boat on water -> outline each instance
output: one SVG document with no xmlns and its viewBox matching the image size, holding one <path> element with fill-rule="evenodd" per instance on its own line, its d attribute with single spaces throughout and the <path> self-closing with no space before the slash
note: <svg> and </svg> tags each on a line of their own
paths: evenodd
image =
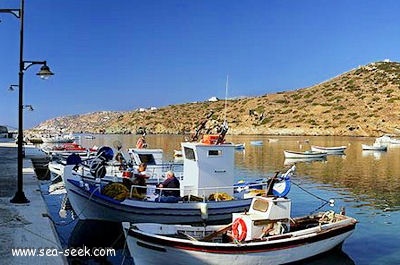
<svg viewBox="0 0 400 265">
<path fill-rule="evenodd" d="M 252 140 L 254 141 L 250 141 L 250 144 L 254 146 L 262 146 L 263 145 L 263 141 L 261 140 Z"/>
<path fill-rule="evenodd" d="M 75 141 L 75 136 L 71 134 L 66 134 L 68 135 L 52 135 L 42 136 L 42 139 L 43 143 L 52 143 L 50 144 L 59 143 L 71 143 Z"/>
<path fill-rule="evenodd" d="M 245 148 L 245 143 L 237 143 L 239 144 L 235 144 L 235 149 L 238 150 L 244 150 Z"/>
<path fill-rule="evenodd" d="M 251 197 L 261 194 L 265 194 L 268 181 L 262 182 L 264 189 L 252 193 L 253 189 L 249 189 L 238 192 L 234 177 L 234 144 L 225 142 L 216 144 L 207 136 L 208 141 L 196 142 L 185 142 L 181 144 L 183 156 L 183 176 L 180 182 L 180 196 L 164 202 L 160 199 L 164 189 L 158 189 L 154 182 L 144 187 L 138 187 L 133 185 L 129 191 L 123 188 L 121 178 L 115 178 L 113 181 L 99 177 L 80 174 L 79 170 L 74 170 L 76 163 L 65 165 L 63 169 L 63 177 L 71 205 L 80 219 L 88 219 L 113 221 L 173 223 L 191 224 L 200 223 L 220 223 L 230 219 L 233 212 L 241 212 L 250 207 Z M 114 185 L 116 189 L 120 189 L 124 192 L 109 194 L 104 192 L 108 185 Z M 146 193 L 144 197 L 135 196 L 133 188 L 146 188 Z M 273 191 L 279 187 L 285 187 L 285 179 L 280 183 L 274 183 Z M 293 174 L 294 168 L 287 172 L 286 175 Z M 218 135 L 213 138 L 219 139 Z"/>
<path fill-rule="evenodd" d="M 298 151 L 284 150 L 284 154 L 285 158 L 295 159 L 298 158 L 322 158 L 326 157 L 328 153 L 326 152 L 314 151 L 310 150 L 304 151 Z"/>
<path fill-rule="evenodd" d="M 329 155 L 330 154 L 343 154 L 345 151 L 347 147 L 348 146 L 338 146 L 328 147 L 318 146 L 312 145 L 311 148 L 312 151 L 321 152 L 325 152 Z"/>
<path fill-rule="evenodd" d="M 174 150 L 174 155 L 173 153 L 174 159 L 174 160 L 179 161 L 177 160 L 182 160 L 183 158 L 182 150 Z"/>
<path fill-rule="evenodd" d="M 367 151 L 387 151 L 387 146 L 386 144 L 382 144 L 378 142 L 373 143 L 372 145 L 362 144 L 362 150 Z"/>
<path fill-rule="evenodd" d="M 76 143 L 72 142 L 70 143 L 65 143 L 54 145 L 45 145 L 41 148 L 43 152 L 50 156 L 61 156 L 66 158 L 67 157 L 73 153 L 77 154 L 84 157 L 89 157 L 97 152 L 97 148 L 96 147 L 92 148 L 86 148 Z"/>
<path fill-rule="evenodd" d="M 84 135 L 84 138 L 88 140 L 92 140 L 96 138 L 95 136 L 91 134 L 86 134 L 88 135 Z"/>
<path fill-rule="evenodd" d="M 122 147 L 119 143 L 113 147 L 117 149 L 115 153 L 111 147 L 105 146 L 93 149 L 94 154 L 90 152 L 90 156 L 83 156 L 78 153 L 70 152 L 70 156 L 73 153 L 81 156 L 83 160 L 81 160 L 76 168 L 80 175 L 89 178 L 93 178 L 93 176 L 101 176 L 102 180 L 113 181 L 117 179 L 121 182 L 124 177 L 131 176 L 135 170 L 136 171 L 141 164 L 146 163 L 146 173 L 149 177 L 149 181 L 152 183 L 158 183 L 164 180 L 165 172 L 172 170 L 178 178 L 181 178 L 183 174 L 183 165 L 180 161 L 176 162 L 168 162 L 164 161 L 163 149 L 148 149 L 128 148 L 128 153 L 121 151 Z M 53 158 L 48 164 L 49 172 L 50 170 L 52 180 L 63 177 L 63 169 L 70 162 L 67 162 L 68 157 L 64 156 L 53 156 Z M 74 158 L 74 161 L 79 161 Z"/>
<path fill-rule="evenodd" d="M 384 135 L 380 137 L 376 138 L 375 142 L 377 143 L 384 144 L 400 144 L 400 139 L 396 138 L 393 137 L 393 135 L 387 134 Z"/>
<path fill-rule="evenodd" d="M 210 265 L 231 264 L 243 265 L 252 264 L 263 264 L 274 265 L 291 263 L 309 258 L 326 252 L 341 245 L 354 232 L 357 220 L 342 213 L 337 213 L 330 211 L 298 217 L 291 217 L 291 200 L 285 197 L 257 197 L 253 198 L 249 210 L 245 212 L 233 213 L 230 223 L 223 225 L 208 225 L 204 226 L 160 224 L 156 223 L 132 223 L 126 222 L 122 223 L 127 245 L 136 265 L 153 265 L 160 264 L 160 259 L 164 264 L 184 265 L 188 264 L 195 265 L 212 264 Z"/>
</svg>

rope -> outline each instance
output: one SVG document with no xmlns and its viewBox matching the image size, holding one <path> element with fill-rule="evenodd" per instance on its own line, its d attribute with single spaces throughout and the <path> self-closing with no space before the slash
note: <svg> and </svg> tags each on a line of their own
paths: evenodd
<svg viewBox="0 0 400 265">
<path fill-rule="evenodd" d="M 88 200 L 81 211 L 78 213 L 76 213 L 76 217 L 79 217 L 88 206 L 88 204 L 92 197 L 94 193 L 98 190 L 100 190 L 100 187 L 98 187 L 92 191 L 88 199 Z M 54 224 L 58 226 L 65 226 L 70 224 L 75 221 L 77 220 L 75 219 L 71 220 L 68 222 L 63 223 L 59 222 L 57 222 L 51 217 L 53 216 L 48 215 L 47 216 L 53 223 Z"/>
<path fill-rule="evenodd" d="M 291 180 L 293 184 L 297 186 L 297 187 L 305 192 L 310 195 L 320 200 L 326 202 L 324 203 L 329 203 L 329 201 L 318 196 L 308 191 L 301 187 L 300 186 L 300 185 L 296 183 L 292 180 Z"/>
<path fill-rule="evenodd" d="M 290 181 L 300 189 L 306 193 L 322 201 L 323 203 L 318 207 L 309 213 L 312 214 L 316 212 L 328 204 L 334 203 L 334 199 L 340 199 L 338 198 L 331 198 L 328 200 L 325 199 L 317 195 L 310 192 L 303 188 L 298 184 L 292 180 Z"/>
</svg>

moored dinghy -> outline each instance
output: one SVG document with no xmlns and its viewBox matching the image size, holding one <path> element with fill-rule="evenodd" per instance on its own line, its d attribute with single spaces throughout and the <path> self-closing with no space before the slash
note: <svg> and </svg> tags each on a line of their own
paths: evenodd
<svg viewBox="0 0 400 265">
<path fill-rule="evenodd" d="M 365 151 L 387 151 L 387 145 L 376 142 L 371 145 L 363 144 L 362 145 L 362 150 Z"/>
<path fill-rule="evenodd" d="M 309 150 L 305 151 L 298 151 L 284 150 L 284 154 L 285 158 L 295 159 L 298 158 L 302 158 L 302 159 L 306 158 L 310 159 L 315 158 L 323 158 L 327 156 L 327 152 L 322 152 Z"/>
<path fill-rule="evenodd" d="M 328 154 L 343 154 L 345 151 L 347 147 L 345 146 L 336 146 L 328 147 L 318 146 L 312 145 L 311 148 L 312 151 L 321 152 L 326 152 Z"/>
<path fill-rule="evenodd" d="M 160 260 L 165 264 L 184 265 L 188 264 L 195 265 L 212 264 L 210 265 L 231 264 L 241 265 L 254 264 L 279 265 L 299 261 L 328 251 L 340 245 L 352 234 L 357 221 L 353 218 L 341 214 L 337 214 L 332 211 L 294 218 L 290 217 L 291 207 L 291 200 L 283 197 L 254 197 L 249 212 L 233 214 L 231 223 L 226 225 L 212 226 L 171 225 L 152 223 L 122 223 L 128 247 L 136 265 L 151 265 L 160 264 Z"/>
</svg>

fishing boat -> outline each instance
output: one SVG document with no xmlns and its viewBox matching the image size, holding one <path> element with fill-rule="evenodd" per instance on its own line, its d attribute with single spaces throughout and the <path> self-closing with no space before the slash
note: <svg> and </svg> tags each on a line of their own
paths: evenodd
<svg viewBox="0 0 400 265">
<path fill-rule="evenodd" d="M 284 154 L 285 158 L 295 159 L 298 158 L 323 158 L 327 156 L 327 152 L 314 151 L 310 150 L 304 151 L 302 152 L 298 151 L 284 150 Z"/>
<path fill-rule="evenodd" d="M 233 212 L 239 212 L 249 208 L 251 201 L 250 193 L 255 195 L 266 192 L 267 180 L 264 184 L 265 190 L 252 193 L 248 190 L 241 192 L 234 192 L 238 189 L 234 184 L 234 143 L 220 143 L 214 142 L 221 137 L 217 135 L 203 137 L 203 142 L 185 142 L 181 144 L 183 156 L 183 176 L 180 180 L 180 198 L 171 198 L 165 202 L 161 201 L 163 189 L 158 189 L 154 182 L 145 187 L 147 193 L 143 197 L 135 196 L 134 188 L 140 188 L 134 185 L 128 191 L 120 187 L 124 181 L 117 177 L 113 181 L 95 175 L 80 174 L 79 170 L 74 170 L 76 162 L 63 167 L 63 177 L 71 205 L 81 219 L 103 220 L 120 222 L 124 221 L 135 222 L 184 223 L 219 223 L 230 219 Z M 116 185 L 116 189 L 121 188 L 123 192 L 116 194 L 108 194 L 104 192 L 108 185 Z M 276 183 L 273 188 L 278 187 Z"/>
<path fill-rule="evenodd" d="M 67 157 L 73 153 L 77 154 L 84 157 L 88 157 L 95 154 L 98 150 L 95 148 L 86 148 L 76 143 L 72 142 L 73 143 L 65 143 L 54 145 L 45 145 L 41 148 L 43 152 L 50 156 L 58 155 L 59 156 Z"/>
<path fill-rule="evenodd" d="M 113 181 L 118 178 L 120 182 L 124 177 L 131 176 L 135 170 L 136 172 L 140 164 L 146 164 L 146 173 L 149 177 L 149 181 L 153 183 L 158 183 L 164 180 L 164 176 L 167 171 L 172 170 L 178 178 L 181 178 L 183 174 L 183 165 L 180 161 L 174 162 L 170 162 L 164 161 L 163 149 L 146 149 L 128 148 L 128 153 L 123 152 L 121 143 L 113 143 L 116 150 L 116 155 L 111 147 L 105 146 L 98 148 L 94 148 L 89 157 L 80 155 L 83 159 L 76 168 L 80 175 L 89 178 L 93 177 L 93 175 L 100 176 L 104 180 Z M 51 161 L 48 164 L 48 168 L 50 172 L 52 180 L 63 177 L 63 170 L 67 163 L 67 157 L 63 156 L 61 157 L 53 156 Z M 75 158 L 69 158 L 75 161 L 80 161 Z M 79 155 L 79 153 L 74 153 Z"/>
<path fill-rule="evenodd" d="M 325 152 L 329 155 L 330 154 L 343 154 L 345 151 L 347 147 L 348 146 L 338 146 L 328 147 L 318 146 L 312 145 L 311 148 L 312 151 L 321 152 Z"/>
<path fill-rule="evenodd" d="M 249 211 L 238 213 L 233 213 L 231 223 L 224 225 L 208 225 L 204 226 L 160 224 L 156 223 L 132 223 L 126 222 L 122 223 L 127 245 L 136 265 L 148 265 L 165 264 L 184 265 L 188 264 L 195 265 L 212 264 L 210 265 L 231 264 L 243 265 L 252 264 L 264 264 L 272 265 L 285 264 L 300 261 L 321 254 L 341 245 L 353 232 L 357 223 L 356 219 L 347 216 L 342 213 L 337 213 L 330 211 L 299 217 L 291 217 L 291 200 L 285 197 L 257 197 L 253 198 Z"/>
</svg>

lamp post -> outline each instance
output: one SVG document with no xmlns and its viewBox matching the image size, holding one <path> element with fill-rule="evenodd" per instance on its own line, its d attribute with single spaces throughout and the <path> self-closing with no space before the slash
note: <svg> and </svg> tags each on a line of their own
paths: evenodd
<svg viewBox="0 0 400 265">
<path fill-rule="evenodd" d="M 19 81 L 18 86 L 19 90 L 18 111 L 18 136 L 17 143 L 18 147 L 17 176 L 17 190 L 14 196 L 10 201 L 12 203 L 28 203 L 29 201 L 25 196 L 23 189 L 23 124 L 23 110 L 25 106 L 23 104 L 23 83 L 24 73 L 27 69 L 33 65 L 42 65 L 41 70 L 37 73 L 42 79 L 46 79 L 53 74 L 48 66 L 46 61 L 24 61 L 23 56 L 24 32 L 24 0 L 21 0 L 19 9 L 0 9 L 0 13 L 11 13 L 20 20 L 20 45 L 19 68 Z"/>
</svg>

